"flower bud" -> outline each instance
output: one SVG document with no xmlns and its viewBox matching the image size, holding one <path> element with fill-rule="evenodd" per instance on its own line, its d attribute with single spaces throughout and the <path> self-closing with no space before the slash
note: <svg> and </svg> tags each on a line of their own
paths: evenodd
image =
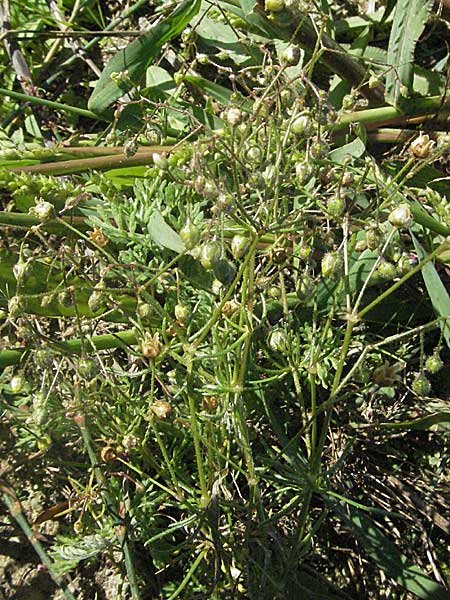
<svg viewBox="0 0 450 600">
<path fill-rule="evenodd" d="M 163 154 L 157 153 L 152 153 L 152 158 L 154 166 L 163 171 L 167 169 L 168 167 L 168 161 L 167 157 Z"/>
</svg>

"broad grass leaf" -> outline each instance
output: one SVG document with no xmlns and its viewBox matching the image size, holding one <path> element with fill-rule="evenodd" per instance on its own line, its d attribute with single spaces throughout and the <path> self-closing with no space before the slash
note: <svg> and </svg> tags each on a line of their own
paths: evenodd
<svg viewBox="0 0 450 600">
<path fill-rule="evenodd" d="M 358 509 L 348 504 L 344 506 L 342 502 L 337 502 L 324 495 L 325 502 L 331 506 L 341 520 L 350 528 L 369 555 L 388 577 L 417 597 L 426 600 L 450 600 L 450 594 L 418 566 L 414 564 L 396 548 L 395 544 L 389 540 L 371 520 Z"/>
<path fill-rule="evenodd" d="M 182 253 L 185 249 L 184 244 L 179 235 L 167 224 L 159 211 L 155 210 L 150 218 L 149 226 L 149 230 L 152 240 L 158 244 L 175 252 Z"/>
<path fill-rule="evenodd" d="M 153 26 L 153 27 L 116 54 L 108 63 L 104 69 L 88 102 L 88 106 L 91 111 L 101 114 L 118 99 L 129 91 L 145 77 L 146 69 L 157 56 L 163 44 L 180 34 L 190 21 L 197 13 L 200 7 L 200 0 L 185 0 L 167 17 Z M 126 70 L 127 74 L 123 81 L 117 82 L 110 78 L 113 73 L 124 73 Z"/>
<path fill-rule="evenodd" d="M 428 262 L 421 270 L 427 291 L 434 309 L 438 316 L 442 318 L 441 327 L 448 347 L 450 348 L 450 297 L 435 268 L 432 262 Z M 412 234 L 413 243 L 418 256 L 419 261 L 425 259 L 427 254 L 416 237 Z"/>
<path fill-rule="evenodd" d="M 391 67 L 386 76 L 386 87 L 385 98 L 387 102 L 394 106 L 398 106 L 405 95 L 404 87 L 409 97 L 413 91 L 413 57 L 416 44 L 423 31 L 433 4 L 433 0 L 398 0 L 396 8 L 389 41 L 387 63 Z"/>
</svg>

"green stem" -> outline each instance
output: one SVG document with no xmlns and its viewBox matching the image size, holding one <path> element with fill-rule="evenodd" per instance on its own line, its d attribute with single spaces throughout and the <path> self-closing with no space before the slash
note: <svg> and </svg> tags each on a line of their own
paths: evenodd
<svg viewBox="0 0 450 600">
<path fill-rule="evenodd" d="M 153 155 L 156 153 L 162 154 L 170 151 L 173 146 L 157 146 L 153 147 L 147 147 L 145 152 L 138 152 L 133 156 L 129 157 L 124 154 L 118 155 L 97 156 L 88 158 L 76 159 L 23 166 L 10 167 L 9 170 L 13 172 L 28 172 L 49 175 L 63 175 L 74 174 L 89 170 L 101 170 L 99 171 L 136 166 L 144 166 L 153 164 Z"/>
<path fill-rule="evenodd" d="M 205 557 L 208 550 L 204 549 L 198 556 L 192 564 L 188 572 L 178 587 L 166 600 L 174 600 L 178 597 L 192 577 L 201 562 Z"/>
<path fill-rule="evenodd" d="M 98 465 L 98 460 L 92 444 L 90 433 L 87 424 L 87 420 L 85 415 L 79 414 L 75 419 L 80 429 L 81 435 L 91 463 L 102 496 L 107 507 L 113 515 L 117 515 L 118 513 L 111 496 L 108 491 L 106 479 Z M 115 530 L 118 541 L 122 549 L 128 580 L 131 590 L 133 600 L 140 600 L 140 595 L 138 587 L 134 565 L 127 538 L 127 530 L 121 517 L 116 524 Z"/>
<path fill-rule="evenodd" d="M 425 98 L 417 98 L 406 100 L 402 103 L 401 108 L 390 106 L 384 106 L 376 108 L 358 111 L 342 115 L 337 122 L 330 126 L 329 130 L 334 133 L 346 130 L 354 123 L 361 123 L 367 128 L 376 128 L 394 123 L 398 124 L 407 122 L 409 118 L 418 117 L 428 118 L 438 113 L 439 116 L 446 117 L 450 112 L 450 98 L 443 102 L 441 96 L 434 96 Z"/>
<path fill-rule="evenodd" d="M 0 480 L 0 490 L 4 502 L 9 510 L 12 517 L 18 524 L 38 555 L 43 565 L 45 565 L 50 576 L 54 582 L 62 591 L 68 600 L 75 600 L 75 597 L 59 575 L 55 571 L 53 562 L 47 554 L 44 548 L 37 538 L 36 534 L 30 526 L 23 512 L 21 503 L 12 489 Z"/>
<path fill-rule="evenodd" d="M 89 110 L 54 101 L 47 100 L 39 97 L 29 95 L 11 90 L 0 88 L 0 96 L 5 96 L 39 105 L 49 107 L 55 110 L 76 114 L 83 117 L 98 120 L 110 121 L 110 119 L 104 116 L 103 117 L 96 114 Z"/>
</svg>

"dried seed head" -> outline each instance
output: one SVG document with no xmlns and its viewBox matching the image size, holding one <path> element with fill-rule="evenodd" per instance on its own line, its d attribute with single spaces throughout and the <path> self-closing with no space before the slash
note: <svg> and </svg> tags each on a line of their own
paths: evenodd
<svg viewBox="0 0 450 600">
<path fill-rule="evenodd" d="M 216 412 L 218 405 L 218 398 L 214 396 L 205 396 L 203 399 L 203 406 L 204 410 L 210 414 L 212 414 Z"/>
<path fill-rule="evenodd" d="M 162 344 L 160 340 L 159 332 L 157 332 L 153 335 L 149 332 L 145 332 L 144 336 L 141 341 L 141 350 L 143 354 L 146 358 L 154 358 L 158 356 L 161 352 L 162 348 Z"/>
<path fill-rule="evenodd" d="M 225 119 L 230 126 L 232 127 L 236 127 L 242 123 L 243 115 L 242 111 L 239 108 L 235 107 L 230 107 L 225 113 Z"/>
<path fill-rule="evenodd" d="M 93 230 L 88 232 L 88 236 L 91 241 L 98 246 L 102 248 L 106 246 L 109 240 L 102 230 L 99 228 L 95 227 Z"/>
<path fill-rule="evenodd" d="M 150 412 L 159 419 L 166 419 L 172 411 L 172 407 L 170 403 L 166 401 L 160 400 L 156 400 L 150 407 Z"/>
<path fill-rule="evenodd" d="M 434 141 L 430 139 L 428 135 L 421 133 L 416 139 L 412 141 L 410 145 L 410 149 L 413 155 L 417 158 L 423 159 L 429 157 L 432 149 L 435 143 Z"/>
</svg>

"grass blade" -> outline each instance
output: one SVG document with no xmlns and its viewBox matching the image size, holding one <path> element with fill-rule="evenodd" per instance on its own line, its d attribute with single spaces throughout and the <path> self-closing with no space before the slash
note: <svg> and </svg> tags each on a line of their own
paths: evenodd
<svg viewBox="0 0 450 600">
<path fill-rule="evenodd" d="M 432 304 L 438 316 L 442 318 L 442 322 L 443 334 L 448 347 L 450 348 L 450 297 L 436 270 L 432 262 L 428 262 L 422 269 L 422 275 Z M 427 254 L 417 239 L 412 235 L 414 246 L 418 256 L 419 262 L 426 258 Z"/>
<path fill-rule="evenodd" d="M 128 92 L 145 76 L 145 71 L 152 61 L 158 54 L 162 46 L 180 33 L 197 13 L 200 7 L 200 0 L 185 0 L 165 19 L 159 22 L 137 39 L 132 42 L 125 48 L 118 52 L 108 63 L 104 69 L 88 102 L 89 109 L 95 113 L 101 114 L 111 106 L 115 101 Z M 124 74 L 126 71 L 126 76 L 122 78 L 118 77 L 114 81 L 111 77 L 113 73 Z"/>
<path fill-rule="evenodd" d="M 399 105 L 402 98 L 413 93 L 413 57 L 416 44 L 424 29 L 430 11 L 434 0 L 398 0 L 396 8 L 388 46 L 388 64 L 391 68 L 386 77 L 386 90 L 385 97 L 386 101 L 395 106 Z M 406 87 L 407 94 L 403 91 Z"/>
<path fill-rule="evenodd" d="M 393 543 L 374 525 L 373 521 L 352 506 L 347 504 L 345 510 L 342 504 L 326 498 L 326 502 L 331 505 L 339 517 L 354 533 L 367 552 L 383 571 L 386 575 L 411 593 L 424 600 L 448 600 L 450 596 L 438 583 L 431 578 L 419 567 L 410 562 L 406 556 L 400 553 Z"/>
</svg>

